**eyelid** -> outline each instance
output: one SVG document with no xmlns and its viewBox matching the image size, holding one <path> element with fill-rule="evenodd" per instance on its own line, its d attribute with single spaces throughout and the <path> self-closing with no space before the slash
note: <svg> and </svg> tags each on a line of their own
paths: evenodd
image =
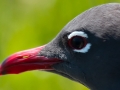
<svg viewBox="0 0 120 90">
<path fill-rule="evenodd" d="M 88 35 L 82 31 L 76 31 L 72 32 L 72 33 L 68 35 L 68 39 L 70 39 L 75 36 L 80 36 L 86 38 L 88 38 Z"/>
<path fill-rule="evenodd" d="M 72 50 L 75 52 L 77 52 L 80 53 L 78 52 L 83 53 L 87 53 L 89 50 L 91 46 L 91 43 L 89 43 L 83 48 L 79 50 L 77 49 Z"/>
</svg>

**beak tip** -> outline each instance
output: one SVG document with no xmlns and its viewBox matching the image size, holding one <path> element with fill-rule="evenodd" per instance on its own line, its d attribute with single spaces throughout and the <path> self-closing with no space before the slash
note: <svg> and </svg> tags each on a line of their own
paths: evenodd
<svg viewBox="0 0 120 90">
<path fill-rule="evenodd" d="M 0 76 L 4 74 L 2 74 L 2 68 L 0 63 Z"/>
</svg>

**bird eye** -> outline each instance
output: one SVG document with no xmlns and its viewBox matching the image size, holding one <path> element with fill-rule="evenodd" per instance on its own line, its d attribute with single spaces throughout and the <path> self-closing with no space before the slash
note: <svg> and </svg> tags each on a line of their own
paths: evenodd
<svg viewBox="0 0 120 90">
<path fill-rule="evenodd" d="M 81 49 L 85 47 L 87 43 L 86 38 L 79 36 L 73 36 L 73 37 L 69 39 L 68 43 L 71 48 L 76 49 Z"/>
</svg>

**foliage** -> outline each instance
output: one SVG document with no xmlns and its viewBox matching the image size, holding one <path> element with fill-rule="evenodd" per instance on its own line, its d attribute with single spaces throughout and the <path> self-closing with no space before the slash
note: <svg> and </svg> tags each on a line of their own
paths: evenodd
<svg viewBox="0 0 120 90">
<path fill-rule="evenodd" d="M 0 58 L 1 62 L 2 62 L 4 58 L 11 54 L 20 50 L 31 48 L 48 43 L 49 41 L 53 39 L 56 35 L 63 27 L 66 23 L 77 15 L 86 10 L 94 6 L 105 3 L 115 2 L 119 2 L 119 0 L 68 0 L 1 0 L 0 3 L 0 28 L 1 26 L 0 33 Z M 32 72 L 28 72 L 22 73 L 18 75 L 9 75 L 1 76 L 0 79 L 0 90 L 88 90 L 87 88 L 77 83 L 67 79 L 58 75 L 46 72 L 40 71 L 30 71 Z"/>
</svg>

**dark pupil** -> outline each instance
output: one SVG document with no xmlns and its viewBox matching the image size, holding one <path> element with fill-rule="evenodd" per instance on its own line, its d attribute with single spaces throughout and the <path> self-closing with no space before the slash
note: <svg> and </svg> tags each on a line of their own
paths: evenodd
<svg viewBox="0 0 120 90">
<path fill-rule="evenodd" d="M 76 36 L 72 38 L 71 43 L 72 47 L 77 49 L 81 49 L 84 45 L 84 41 L 82 37 Z"/>
</svg>

